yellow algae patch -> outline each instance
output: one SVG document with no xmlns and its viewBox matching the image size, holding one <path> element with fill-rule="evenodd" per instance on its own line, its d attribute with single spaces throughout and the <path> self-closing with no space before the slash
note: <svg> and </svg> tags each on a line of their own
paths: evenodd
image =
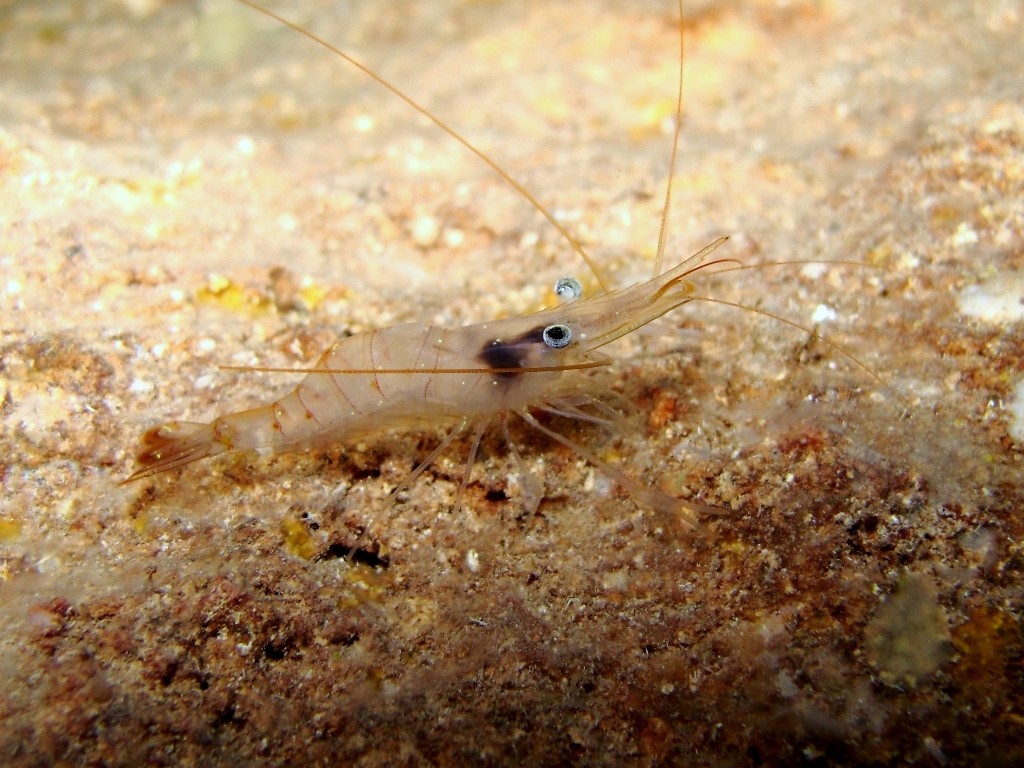
<svg viewBox="0 0 1024 768">
<path fill-rule="evenodd" d="M 303 304 L 311 311 L 317 308 L 329 294 L 329 290 L 318 284 L 311 283 L 302 287 L 299 291 L 298 295 Z"/>
<path fill-rule="evenodd" d="M 391 582 L 391 577 L 385 569 L 378 569 L 362 563 L 352 563 L 342 577 L 344 584 L 349 588 L 338 601 L 338 607 L 352 609 L 368 602 L 381 602 Z"/>
<path fill-rule="evenodd" d="M 633 112 L 634 118 L 630 123 L 629 132 L 631 138 L 637 140 L 660 133 L 662 127 L 666 120 L 674 117 L 676 112 L 676 102 L 673 98 L 664 97 L 640 101 Z"/>
<path fill-rule="evenodd" d="M 290 518 L 282 521 L 281 530 L 284 536 L 284 548 L 288 553 L 309 561 L 316 557 L 320 548 L 318 543 L 310 533 L 306 525 L 299 521 Z"/>
<path fill-rule="evenodd" d="M 272 309 L 273 303 L 269 297 L 259 291 L 243 286 L 227 277 L 217 274 L 211 274 L 206 285 L 197 290 L 196 297 L 201 303 L 210 304 L 231 312 L 252 316 L 264 314 Z"/>
<path fill-rule="evenodd" d="M 0 517 L 0 543 L 9 543 L 16 540 L 21 534 L 23 527 L 22 522 L 10 517 Z"/>
<path fill-rule="evenodd" d="M 149 514 L 140 511 L 132 513 L 129 517 L 129 524 L 134 531 L 139 534 L 142 534 L 146 532 L 149 526 L 150 518 Z"/>
</svg>

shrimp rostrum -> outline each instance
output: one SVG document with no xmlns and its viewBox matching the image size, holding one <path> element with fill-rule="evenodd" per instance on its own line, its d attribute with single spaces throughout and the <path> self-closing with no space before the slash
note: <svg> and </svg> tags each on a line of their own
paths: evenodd
<svg viewBox="0 0 1024 768">
<path fill-rule="evenodd" d="M 351 336 L 332 345 L 291 393 L 261 407 L 220 416 L 209 423 L 173 421 L 146 431 L 137 460 L 140 467 L 127 481 L 139 479 L 229 451 L 262 450 L 278 453 L 368 438 L 398 428 L 450 426 L 449 434 L 401 487 L 405 487 L 467 428 L 474 434 L 466 479 L 483 432 L 498 420 L 515 458 L 522 462 L 508 436 L 507 421 L 511 414 L 586 458 L 623 485 L 636 500 L 646 505 L 691 514 L 705 508 L 643 487 L 622 472 L 536 419 L 532 410 L 600 422 L 608 420 L 584 409 L 590 403 L 602 404 L 586 393 L 578 372 L 611 364 L 600 348 L 697 297 L 688 276 L 715 263 L 705 259 L 724 237 L 660 276 L 629 288 L 583 300 L 579 298 L 534 314 L 456 328 L 403 324 Z"/>
</svg>

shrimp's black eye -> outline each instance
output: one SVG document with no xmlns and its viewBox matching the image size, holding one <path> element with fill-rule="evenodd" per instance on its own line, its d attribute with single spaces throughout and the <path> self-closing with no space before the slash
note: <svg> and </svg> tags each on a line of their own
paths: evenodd
<svg viewBox="0 0 1024 768">
<path fill-rule="evenodd" d="M 571 330 L 567 325 L 561 324 L 554 324 L 544 328 L 542 336 L 544 343 L 549 347 L 557 349 L 566 347 L 571 343 L 573 335 Z"/>
</svg>

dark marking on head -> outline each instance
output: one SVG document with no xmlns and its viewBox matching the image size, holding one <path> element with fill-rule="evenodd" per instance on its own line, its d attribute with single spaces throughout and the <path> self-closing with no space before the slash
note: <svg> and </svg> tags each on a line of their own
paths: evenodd
<svg viewBox="0 0 1024 768">
<path fill-rule="evenodd" d="M 488 343 L 483 347 L 478 355 L 479 359 L 492 369 L 512 369 L 524 367 L 528 364 L 532 345 L 545 345 L 543 337 L 545 326 L 539 326 L 516 338 L 507 340 L 494 340 Z M 503 371 L 495 374 L 502 379 L 513 379 L 522 374 L 511 371 Z"/>
</svg>

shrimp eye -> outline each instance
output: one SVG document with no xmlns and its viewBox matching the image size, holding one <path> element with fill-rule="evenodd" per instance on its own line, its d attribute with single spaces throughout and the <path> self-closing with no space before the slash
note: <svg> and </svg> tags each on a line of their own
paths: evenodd
<svg viewBox="0 0 1024 768">
<path fill-rule="evenodd" d="M 579 298 L 582 294 L 582 286 L 579 280 L 571 276 L 561 277 L 555 284 L 554 289 L 555 294 L 563 301 L 573 301 Z"/>
<path fill-rule="evenodd" d="M 542 336 L 544 343 L 549 347 L 557 349 L 566 347 L 571 343 L 573 334 L 571 329 L 567 325 L 561 324 L 554 324 L 544 328 Z"/>
</svg>

